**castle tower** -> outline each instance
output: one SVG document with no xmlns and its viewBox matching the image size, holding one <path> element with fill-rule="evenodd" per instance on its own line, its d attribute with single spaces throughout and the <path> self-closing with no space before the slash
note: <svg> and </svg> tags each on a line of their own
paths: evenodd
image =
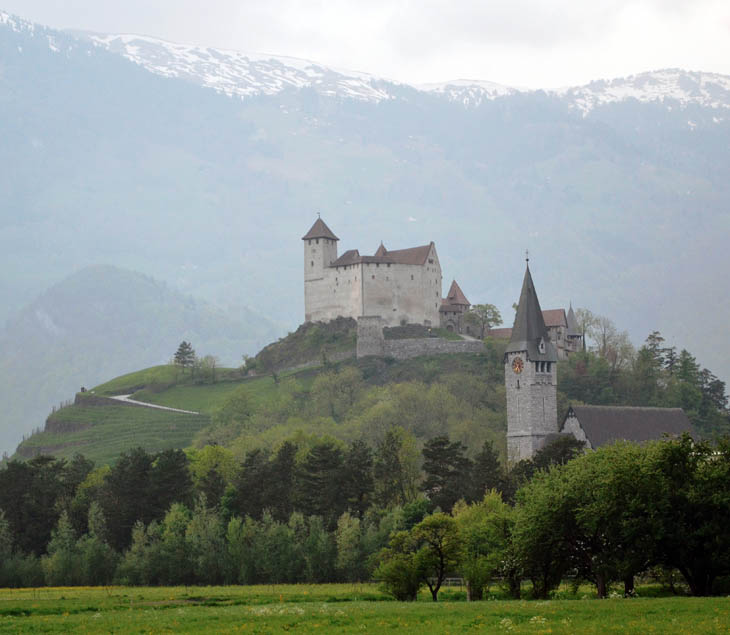
<svg viewBox="0 0 730 635">
<path fill-rule="evenodd" d="M 549 338 L 529 268 L 529 262 L 525 274 L 511 338 L 505 353 L 505 376 L 508 426 L 507 435 L 508 460 L 514 462 L 531 458 L 548 435 L 558 432 L 556 391 L 557 387 L 557 352 Z"/>
<path fill-rule="evenodd" d="M 325 287 L 328 283 L 325 274 L 325 269 L 337 259 L 337 241 L 339 240 L 319 216 L 312 227 L 302 238 L 304 245 L 304 285 L 305 307 L 305 321 L 312 321 L 312 308 L 316 299 L 326 291 Z"/>
</svg>

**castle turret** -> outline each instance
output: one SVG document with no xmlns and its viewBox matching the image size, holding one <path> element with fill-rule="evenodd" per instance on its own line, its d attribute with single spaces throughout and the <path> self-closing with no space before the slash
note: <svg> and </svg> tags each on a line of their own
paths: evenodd
<svg viewBox="0 0 730 635">
<path fill-rule="evenodd" d="M 314 295 L 323 293 L 324 271 L 333 262 L 337 259 L 337 241 L 339 240 L 319 216 L 312 227 L 302 238 L 304 245 L 304 284 L 305 306 L 305 321 L 312 321 L 312 305 Z"/>
<path fill-rule="evenodd" d="M 505 375 L 508 428 L 507 434 L 508 458 L 512 462 L 531 458 L 547 436 L 558 432 L 556 391 L 557 385 L 557 352 L 549 338 L 528 265 L 526 270 L 512 333 L 505 355 Z"/>
</svg>

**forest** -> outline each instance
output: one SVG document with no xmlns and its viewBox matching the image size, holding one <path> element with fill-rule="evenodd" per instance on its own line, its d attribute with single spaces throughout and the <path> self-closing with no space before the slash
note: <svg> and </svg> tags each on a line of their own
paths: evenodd
<svg viewBox="0 0 730 635">
<path fill-rule="evenodd" d="M 605 348 L 576 354 L 559 365 L 559 407 L 575 402 L 683 407 L 697 429 L 695 435 L 640 446 L 625 442 L 586 452 L 573 438 L 562 438 L 517 465 L 505 465 L 500 342 L 488 342 L 477 375 L 445 358 L 442 366 L 387 367 L 328 365 L 306 388 L 295 378 L 277 378 L 278 390 L 257 401 L 241 390 L 229 392 L 191 448 L 149 452 L 140 447 L 125 452 L 111 465 L 95 465 L 80 454 L 69 460 L 40 455 L 27 461 L 8 460 L 0 471 L 0 586 L 91 585 L 115 583 L 137 585 L 287 583 L 379 580 L 393 597 L 410 601 L 427 585 L 435 601 L 447 575 L 465 579 L 470 599 L 480 599 L 490 584 L 500 583 L 513 596 L 549 597 L 562 581 L 592 582 L 602 598 L 616 582 L 631 596 L 636 576 L 652 575 L 697 596 L 727 592 L 730 572 L 730 446 L 725 386 L 686 351 L 665 348 L 660 334 L 653 332 L 639 350 L 618 354 L 609 337 Z"/>
</svg>

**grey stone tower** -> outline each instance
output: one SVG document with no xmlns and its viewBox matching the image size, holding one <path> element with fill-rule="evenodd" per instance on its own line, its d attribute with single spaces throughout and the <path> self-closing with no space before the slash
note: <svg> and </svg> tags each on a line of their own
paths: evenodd
<svg viewBox="0 0 730 635">
<path fill-rule="evenodd" d="M 508 425 L 507 438 L 508 459 L 513 462 L 531 458 L 547 436 L 558 432 L 556 391 L 557 385 L 557 352 L 549 338 L 529 268 L 529 262 L 526 270 L 512 333 L 505 355 L 505 375 Z"/>
</svg>

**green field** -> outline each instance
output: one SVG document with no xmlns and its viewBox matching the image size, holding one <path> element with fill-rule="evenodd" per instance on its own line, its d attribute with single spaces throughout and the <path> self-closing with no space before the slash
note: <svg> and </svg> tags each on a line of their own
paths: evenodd
<svg viewBox="0 0 730 635">
<path fill-rule="evenodd" d="M 185 414 L 137 406 L 120 404 L 99 406 L 91 405 L 75 405 L 61 409 L 50 417 L 55 426 L 79 426 L 77 430 L 60 432 L 44 431 L 33 435 L 22 444 L 19 450 L 26 456 L 31 456 L 42 451 L 63 458 L 69 458 L 79 452 L 99 465 L 112 462 L 123 452 L 133 447 L 142 446 L 150 453 L 167 449 L 188 447 L 195 434 L 209 423 L 209 416 Z"/>
<path fill-rule="evenodd" d="M 725 633 L 730 632 L 730 599 L 673 597 L 598 600 L 592 599 L 537 601 L 488 600 L 480 602 L 448 601 L 432 602 L 424 596 L 416 603 L 401 603 L 387 600 L 374 585 L 283 585 L 279 586 L 136 588 L 125 587 L 91 588 L 0 589 L 0 632 L 148 633 L 189 632 L 231 633 L 326 632 L 351 633 L 453 633 L 474 632 L 509 633 Z"/>
<path fill-rule="evenodd" d="M 243 385 L 253 406 L 258 406 L 267 399 L 275 395 L 281 384 L 277 384 L 271 376 L 262 376 L 233 380 L 225 380 L 209 384 L 178 384 L 160 391 L 144 389 L 134 393 L 132 398 L 149 403 L 209 414 L 224 401 L 227 396 Z M 315 371 L 305 370 L 297 373 L 287 372 L 281 373 L 278 378 L 280 382 L 285 379 L 295 375 L 304 390 L 308 390 L 315 376 Z"/>
</svg>

